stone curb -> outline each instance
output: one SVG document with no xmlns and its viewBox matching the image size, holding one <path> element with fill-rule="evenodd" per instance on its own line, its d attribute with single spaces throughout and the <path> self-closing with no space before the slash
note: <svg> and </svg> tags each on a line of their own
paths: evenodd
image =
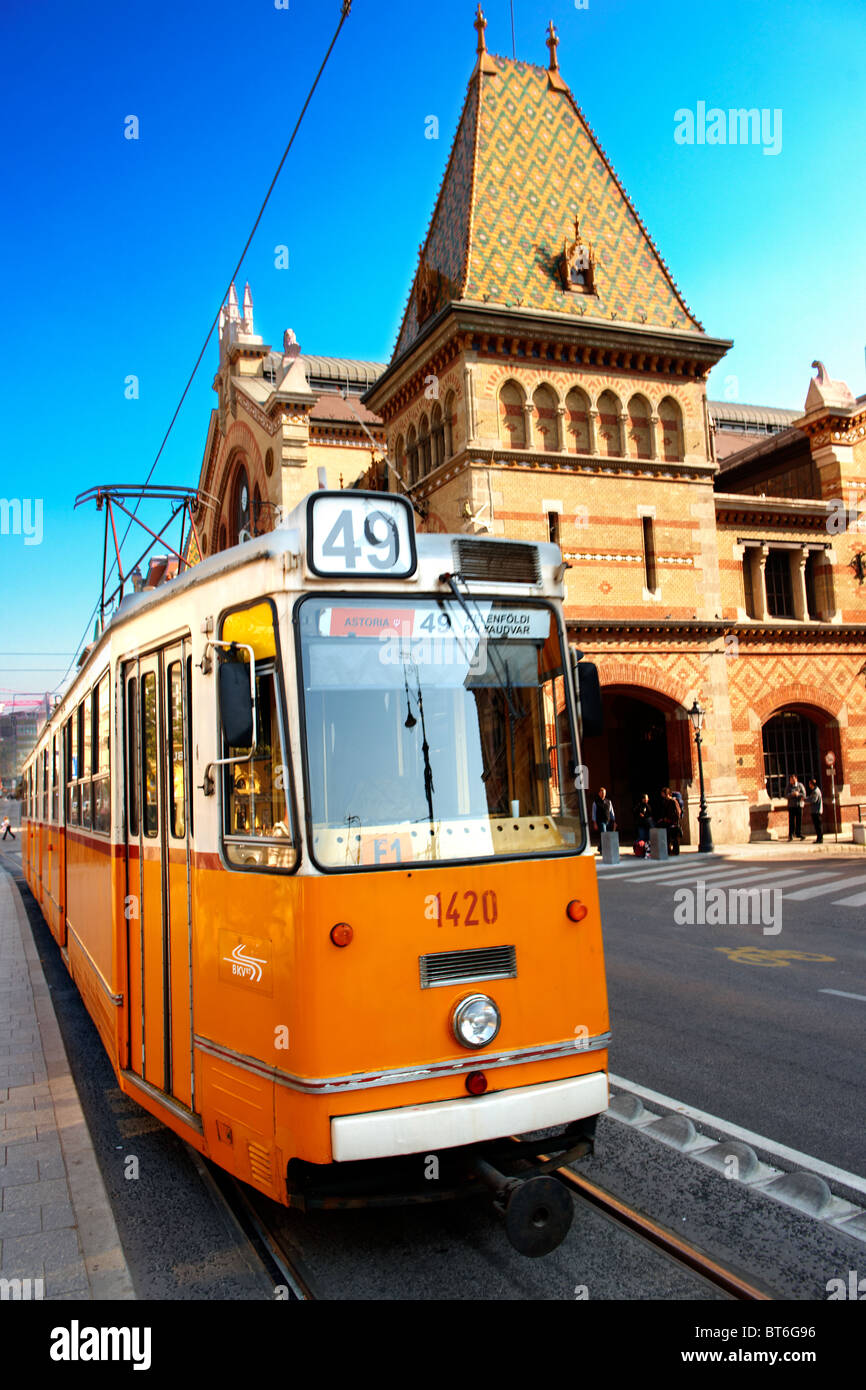
<svg viewBox="0 0 866 1390">
<path fill-rule="evenodd" d="M 653 1136 L 656 1140 L 691 1156 L 697 1161 L 741 1184 L 763 1192 L 771 1198 L 829 1225 L 856 1239 L 866 1242 L 866 1209 L 834 1194 L 824 1178 L 804 1170 L 784 1171 L 764 1163 L 751 1145 L 735 1139 L 719 1140 L 703 1135 L 688 1116 L 667 1112 L 663 1114 L 648 1110 L 639 1096 L 624 1091 L 613 1094 L 606 1116 Z"/>
</svg>

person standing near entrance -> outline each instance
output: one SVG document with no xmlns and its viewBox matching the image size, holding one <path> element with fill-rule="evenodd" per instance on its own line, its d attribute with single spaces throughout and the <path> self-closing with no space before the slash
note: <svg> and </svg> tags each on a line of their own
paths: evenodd
<svg viewBox="0 0 866 1390">
<path fill-rule="evenodd" d="M 616 825 L 614 809 L 611 801 L 607 796 L 606 788 L 601 786 L 593 803 L 591 815 L 593 829 L 598 831 L 600 845 L 600 837 L 602 833 L 614 830 Z M 602 852 L 599 846 L 598 853 Z"/>
<path fill-rule="evenodd" d="M 823 802 L 822 792 L 815 779 L 811 778 L 808 782 L 809 791 L 807 799 L 816 836 L 816 843 L 823 843 L 823 826 L 822 822 Z"/>
<path fill-rule="evenodd" d="M 802 810 L 806 797 L 805 788 L 794 772 L 789 777 L 788 785 L 786 791 L 788 811 L 789 832 L 788 837 L 789 842 L 796 838 L 801 840 L 805 838 L 802 833 Z"/>
<path fill-rule="evenodd" d="M 14 841 L 16 837 L 12 828 L 8 815 L 3 819 L 2 826 L 3 833 L 2 837 L 3 841 L 11 835 Z"/>
<path fill-rule="evenodd" d="M 679 804 L 669 788 L 664 787 L 661 794 L 662 799 L 661 803 L 659 823 L 667 829 L 668 852 L 672 855 L 678 855 L 680 851 L 681 819 L 681 813 Z"/>
</svg>

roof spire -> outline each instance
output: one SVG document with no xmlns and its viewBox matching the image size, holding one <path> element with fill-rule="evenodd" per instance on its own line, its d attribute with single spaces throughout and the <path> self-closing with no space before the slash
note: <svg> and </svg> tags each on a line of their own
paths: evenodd
<svg viewBox="0 0 866 1390">
<path fill-rule="evenodd" d="M 476 17 L 474 24 L 478 34 L 477 54 L 478 58 L 476 71 L 496 74 L 497 69 L 490 55 L 487 50 L 485 32 L 487 25 L 487 21 L 483 13 L 479 0 Z"/>
<path fill-rule="evenodd" d="M 245 286 L 243 301 L 243 331 L 251 336 L 254 332 L 253 313 L 253 301 L 248 281 Z"/>
<path fill-rule="evenodd" d="M 560 72 L 557 52 L 559 40 L 552 18 L 549 23 L 548 35 L 546 42 L 550 52 L 550 60 L 548 72 L 548 86 L 560 90 L 567 90 L 567 86 Z"/>
</svg>

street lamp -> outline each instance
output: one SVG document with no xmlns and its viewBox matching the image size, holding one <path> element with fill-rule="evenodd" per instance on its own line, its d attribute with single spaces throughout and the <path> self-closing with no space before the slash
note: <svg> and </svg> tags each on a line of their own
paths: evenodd
<svg viewBox="0 0 866 1390">
<path fill-rule="evenodd" d="M 697 749 L 700 787 L 700 806 L 698 819 L 699 827 L 699 837 L 698 852 L 713 852 L 714 848 L 710 826 L 710 819 L 707 812 L 702 757 L 702 743 L 701 732 L 703 720 L 706 712 L 699 704 L 696 697 L 688 713 L 694 730 Z"/>
</svg>

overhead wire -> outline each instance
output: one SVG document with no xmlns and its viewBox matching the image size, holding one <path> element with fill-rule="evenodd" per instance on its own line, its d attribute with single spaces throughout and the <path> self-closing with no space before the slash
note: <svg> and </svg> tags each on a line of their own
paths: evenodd
<svg viewBox="0 0 866 1390">
<path fill-rule="evenodd" d="M 147 487 L 158 464 L 212 337 L 232 285 L 238 276 L 256 232 L 260 224 L 271 196 L 323 73 L 345 22 L 351 12 L 352 0 L 342 0 L 340 19 L 324 58 L 315 77 L 239 258 L 220 301 L 218 308 L 149 471 L 143 486 Z M 86 638 L 88 630 L 100 607 L 98 601 L 87 621 L 83 636 L 65 673 L 55 690 L 65 681 Z M 117 550 L 119 554 L 127 538 L 141 502 L 139 497 Z M 109 570 L 106 582 L 111 578 L 118 563 L 117 555 Z"/>
</svg>

